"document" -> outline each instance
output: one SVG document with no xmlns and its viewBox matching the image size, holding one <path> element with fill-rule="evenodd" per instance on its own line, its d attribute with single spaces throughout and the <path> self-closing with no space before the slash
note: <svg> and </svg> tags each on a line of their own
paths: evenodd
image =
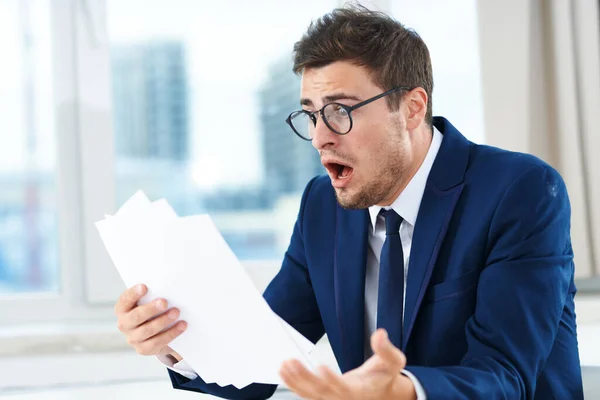
<svg viewBox="0 0 600 400">
<path fill-rule="evenodd" d="M 188 330 L 170 343 L 170 347 L 180 354 L 205 382 L 224 386 L 231 384 L 240 389 L 252 383 L 280 384 L 279 369 L 285 359 L 296 358 L 309 369 L 314 371 L 315 361 L 311 355 L 314 345 L 272 311 L 208 215 L 179 217 L 164 198 L 152 203 L 141 190 L 135 194 L 113 215 L 95 223 L 101 238 L 118 272 L 127 287 L 140 283 L 147 284 L 148 292 L 139 304 L 145 304 L 156 298 L 165 298 L 171 306 L 181 310 L 180 318 L 188 323 Z"/>
</svg>

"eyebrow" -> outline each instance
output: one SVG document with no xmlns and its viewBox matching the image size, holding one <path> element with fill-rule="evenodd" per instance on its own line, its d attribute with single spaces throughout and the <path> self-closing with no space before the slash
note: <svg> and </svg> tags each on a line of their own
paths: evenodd
<svg viewBox="0 0 600 400">
<path fill-rule="evenodd" d="M 324 103 L 328 103 L 333 102 L 344 99 L 349 100 L 361 101 L 362 100 L 358 97 L 353 95 L 343 93 L 340 93 L 336 94 L 330 95 L 323 97 L 323 99 Z M 307 98 L 303 98 L 300 100 L 300 104 L 303 105 L 308 106 L 312 106 L 313 104 L 311 100 Z"/>
</svg>

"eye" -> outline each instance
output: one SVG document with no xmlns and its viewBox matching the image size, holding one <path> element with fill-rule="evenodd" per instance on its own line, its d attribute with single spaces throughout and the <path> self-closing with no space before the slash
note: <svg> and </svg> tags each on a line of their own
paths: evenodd
<svg viewBox="0 0 600 400">
<path fill-rule="evenodd" d="M 332 111 L 336 116 L 341 117 L 347 117 L 348 115 L 347 110 L 339 104 L 335 103 L 334 103 L 330 106 L 332 107 Z"/>
</svg>

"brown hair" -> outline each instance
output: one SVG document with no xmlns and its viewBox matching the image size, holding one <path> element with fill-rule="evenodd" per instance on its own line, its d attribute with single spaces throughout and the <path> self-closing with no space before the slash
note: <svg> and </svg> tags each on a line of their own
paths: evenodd
<svg viewBox="0 0 600 400">
<path fill-rule="evenodd" d="M 388 90 L 398 86 L 406 86 L 411 88 L 422 87 L 429 97 L 425 119 L 430 126 L 432 122 L 432 101 L 433 81 L 431 61 L 428 49 L 421 37 L 413 29 L 407 29 L 400 23 L 384 13 L 370 10 L 362 6 L 353 5 L 342 8 L 338 8 L 311 23 L 306 32 L 294 46 L 294 73 L 299 74 L 306 68 L 317 68 L 325 66 L 336 61 L 349 61 L 356 65 L 363 66 L 370 71 L 373 82 L 384 90 Z M 387 99 L 390 109 L 395 109 L 399 107 L 403 92 L 391 94 Z"/>
</svg>

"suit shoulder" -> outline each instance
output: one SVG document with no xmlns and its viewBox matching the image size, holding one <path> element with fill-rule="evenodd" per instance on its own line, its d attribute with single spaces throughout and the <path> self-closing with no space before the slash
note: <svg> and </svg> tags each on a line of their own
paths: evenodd
<svg viewBox="0 0 600 400">
<path fill-rule="evenodd" d="M 331 196 L 334 195 L 333 187 L 332 187 L 330 179 L 327 175 L 318 175 L 311 179 L 307 186 L 306 190 L 307 194 L 307 201 L 311 201 L 312 199 Z"/>
<path fill-rule="evenodd" d="M 470 175 L 477 180 L 485 180 L 493 182 L 497 185 L 507 187 L 524 174 L 535 169 L 550 175 L 562 181 L 562 178 L 557 170 L 540 158 L 531 154 L 507 150 L 487 145 L 474 145 L 471 154 L 469 169 Z"/>
<path fill-rule="evenodd" d="M 311 180 L 307 185 L 303 196 L 302 205 L 303 215 L 313 218 L 327 212 L 331 212 L 334 210 L 337 203 L 334 190 L 329 177 L 326 175 L 320 175 L 311 179 Z"/>
</svg>

